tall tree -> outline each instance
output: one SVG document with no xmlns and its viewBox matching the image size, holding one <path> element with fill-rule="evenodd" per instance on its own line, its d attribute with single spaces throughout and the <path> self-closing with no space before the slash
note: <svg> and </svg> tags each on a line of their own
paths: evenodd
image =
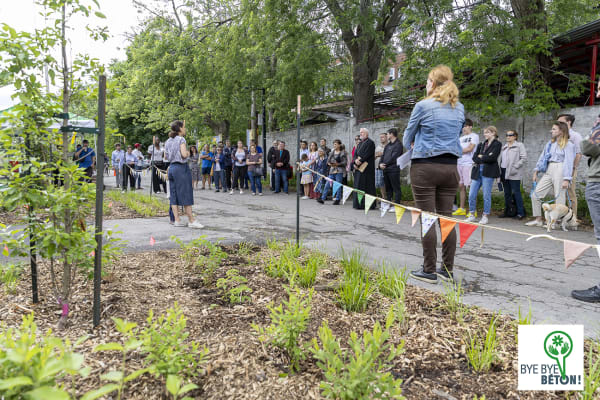
<svg viewBox="0 0 600 400">
<path fill-rule="evenodd" d="M 351 56 L 353 64 L 353 79 L 354 113 L 358 121 L 373 118 L 373 103 L 375 92 L 375 85 L 386 49 L 393 37 L 409 2 L 402 0 L 361 0 L 360 2 L 340 0 L 324 0 L 341 32 L 341 36 Z"/>
</svg>

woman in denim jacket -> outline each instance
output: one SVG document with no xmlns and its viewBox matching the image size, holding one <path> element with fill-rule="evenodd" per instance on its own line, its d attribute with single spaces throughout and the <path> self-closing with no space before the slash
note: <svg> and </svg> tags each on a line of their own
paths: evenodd
<svg viewBox="0 0 600 400">
<path fill-rule="evenodd" d="M 410 177 L 416 206 L 422 210 L 450 216 L 452 212 L 452 207 L 459 182 L 457 167 L 457 160 L 463 154 L 459 139 L 465 119 L 464 114 L 464 107 L 458 100 L 459 91 L 453 81 L 453 73 L 447 66 L 441 65 L 436 67 L 429 73 L 427 81 L 427 97 L 415 105 L 405 132 L 403 142 L 404 147 L 412 150 Z M 456 243 L 456 233 L 453 228 L 442 245 L 442 266 L 436 270 L 437 256 L 436 248 L 437 242 L 436 228 L 431 228 L 422 238 L 424 260 L 422 269 L 410 272 L 412 277 L 429 283 L 436 283 L 438 276 L 445 280 L 452 280 Z"/>
</svg>

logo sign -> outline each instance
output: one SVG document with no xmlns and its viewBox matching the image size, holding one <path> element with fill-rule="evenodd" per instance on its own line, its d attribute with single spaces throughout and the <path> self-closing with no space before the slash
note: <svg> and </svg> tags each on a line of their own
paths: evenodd
<svg viewBox="0 0 600 400">
<path fill-rule="evenodd" d="M 519 325 L 518 330 L 518 390 L 583 390 L 584 356 L 584 330 L 583 325 Z"/>
</svg>

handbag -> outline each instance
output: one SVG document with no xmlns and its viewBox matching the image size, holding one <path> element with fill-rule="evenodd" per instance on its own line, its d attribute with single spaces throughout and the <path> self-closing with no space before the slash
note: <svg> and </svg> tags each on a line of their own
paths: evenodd
<svg viewBox="0 0 600 400">
<path fill-rule="evenodd" d="M 545 150 L 545 154 L 543 159 L 541 160 L 541 164 L 538 168 L 538 172 L 540 172 L 545 173 L 547 170 L 549 162 L 549 160 L 551 156 L 550 152 L 551 142 L 549 142 Z"/>
<path fill-rule="evenodd" d="M 262 176 L 264 173 L 262 164 L 261 166 L 256 166 L 253 173 L 255 174 L 253 175 Z"/>
</svg>

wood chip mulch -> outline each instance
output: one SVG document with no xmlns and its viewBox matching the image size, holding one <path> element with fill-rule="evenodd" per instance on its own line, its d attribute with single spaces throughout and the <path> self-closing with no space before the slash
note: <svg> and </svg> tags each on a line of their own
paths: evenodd
<svg viewBox="0 0 600 400">
<path fill-rule="evenodd" d="M 222 300 L 214 285 L 207 287 L 203 286 L 195 267 L 186 266 L 178 250 L 123 255 L 102 283 L 102 324 L 96 329 L 91 329 L 92 311 L 92 283 L 80 272 L 75 279 L 69 327 L 57 332 L 56 325 L 60 311 L 49 290 L 50 284 L 47 266 L 41 266 L 39 279 L 41 303 L 31 304 L 29 276 L 23 276 L 15 295 L 0 294 L 0 320 L 10 326 L 19 326 L 23 314 L 34 311 L 36 323 L 43 332 L 52 328 L 55 335 L 72 339 L 87 335 L 91 335 L 78 351 L 84 353 L 92 372 L 88 378 L 77 380 L 77 391 L 81 394 L 100 385 L 100 375 L 118 367 L 120 361 L 118 353 L 108 352 L 95 353 L 90 350 L 100 343 L 121 340 L 110 317 L 123 318 L 143 326 L 150 309 L 157 315 L 177 302 L 186 316 L 190 339 L 208 347 L 209 351 L 203 372 L 196 383 L 201 387 L 189 394 L 195 399 L 320 399 L 319 383 L 323 375 L 310 355 L 301 365 L 299 373 L 288 374 L 288 357 L 281 351 L 261 343 L 250 324 L 266 326 L 270 321 L 267 305 L 272 302 L 278 305 L 285 297 L 284 282 L 264 275 L 262 264 L 273 254 L 271 250 L 254 248 L 252 255 L 240 257 L 232 247 L 224 247 L 229 255 L 216 274 L 223 277 L 227 269 L 235 268 L 248 279 L 248 286 L 253 290 L 250 303 L 232 307 Z M 468 399 L 485 394 L 487 400 L 503 399 L 559 399 L 565 396 L 549 392 L 517 392 L 517 353 L 514 320 L 506 316 L 498 317 L 499 357 L 490 372 L 477 374 L 469 368 L 465 354 L 465 339 L 471 334 L 484 332 L 493 316 L 492 312 L 470 307 L 464 323 L 457 323 L 440 308 L 441 300 L 439 295 L 424 289 L 408 285 L 406 295 L 408 318 L 406 327 L 393 327 L 392 341 L 396 344 L 405 341 L 405 352 L 394 361 L 390 371 L 403 381 L 403 395 L 408 399 Z M 311 319 L 303 340 L 308 341 L 317 336 L 319 327 L 325 319 L 333 331 L 345 346 L 351 331 L 371 330 L 376 321 L 384 322 L 386 313 L 393 301 L 376 294 L 364 313 L 347 313 L 337 305 L 335 291 L 329 289 L 341 272 L 337 261 L 329 259 L 327 268 L 320 271 L 312 301 Z M 128 386 L 123 399 L 162 399 L 164 384 L 152 376 L 144 375 Z M 128 361 L 131 366 L 141 367 L 143 359 L 140 354 L 133 354 Z"/>
</svg>

